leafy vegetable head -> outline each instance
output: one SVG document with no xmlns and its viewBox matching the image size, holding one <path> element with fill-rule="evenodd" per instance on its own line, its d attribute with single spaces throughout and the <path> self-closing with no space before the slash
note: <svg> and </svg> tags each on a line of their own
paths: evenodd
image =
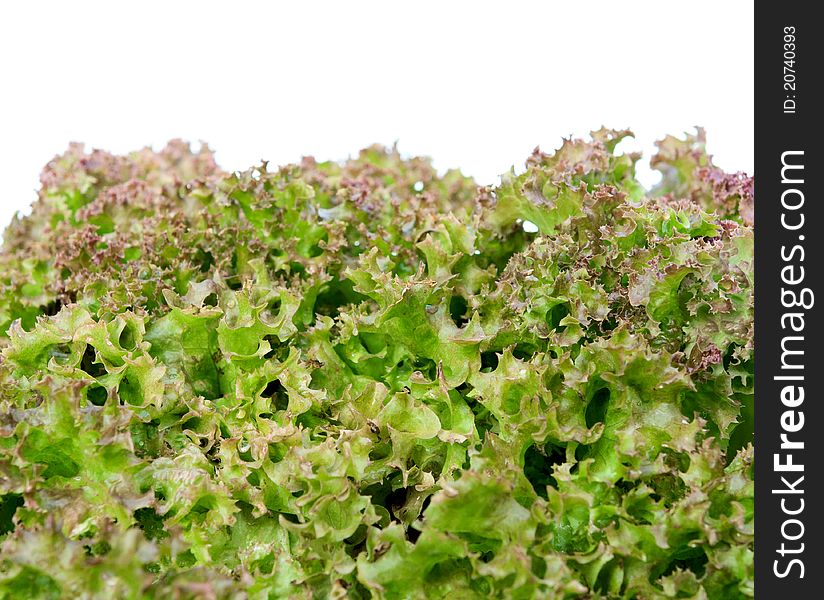
<svg viewBox="0 0 824 600">
<path fill-rule="evenodd" d="M 140 597 L 567 598 L 732 598 L 752 596 L 753 483 L 752 478 L 752 179 L 716 169 L 704 149 L 703 134 L 663 140 L 652 164 L 664 173 L 660 185 L 648 193 L 634 178 L 635 155 L 615 152 L 627 132 L 601 129 L 585 140 L 566 140 L 556 153 L 533 152 L 522 173 L 509 172 L 498 187 L 479 187 L 455 170 L 439 175 L 424 158 L 403 159 L 396 150 L 372 146 L 341 165 L 312 160 L 274 170 L 265 163 L 241 174 L 220 172 L 207 146 L 195 152 L 181 142 L 120 157 L 74 146 L 47 165 L 31 216 L 16 219 L 5 232 L 0 271 L 0 597 L 136 598 Z"/>
</svg>

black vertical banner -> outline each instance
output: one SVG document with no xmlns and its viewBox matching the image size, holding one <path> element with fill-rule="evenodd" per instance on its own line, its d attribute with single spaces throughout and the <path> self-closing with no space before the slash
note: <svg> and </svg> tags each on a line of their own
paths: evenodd
<svg viewBox="0 0 824 600">
<path fill-rule="evenodd" d="M 755 29 L 755 486 L 755 583 L 756 599 L 822 597 L 822 569 L 824 494 L 824 404 L 820 392 L 824 371 L 821 313 L 824 308 L 821 267 L 824 257 L 824 233 L 820 232 L 822 197 L 817 179 L 823 174 L 819 119 L 822 103 L 820 74 L 824 55 L 823 35 L 814 16 L 815 3 L 762 2 L 756 4 Z"/>
</svg>

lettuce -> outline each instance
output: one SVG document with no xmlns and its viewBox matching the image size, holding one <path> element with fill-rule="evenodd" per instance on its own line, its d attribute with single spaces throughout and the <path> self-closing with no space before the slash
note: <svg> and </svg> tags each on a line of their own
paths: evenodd
<svg viewBox="0 0 824 600">
<path fill-rule="evenodd" d="M 221 172 L 207 146 L 195 151 L 182 142 L 121 157 L 73 146 L 46 165 L 31 216 L 16 218 L 4 233 L 0 273 L 0 598 L 704 598 L 745 598 L 753 595 L 753 199 L 751 178 L 719 170 L 704 151 L 704 133 L 663 140 L 651 163 L 664 174 L 658 187 L 646 191 L 634 177 L 637 155 L 616 153 L 616 145 L 631 132 L 601 129 L 588 140 L 566 140 L 556 153 L 533 152 L 522 173 L 508 172 L 497 187 L 479 187 L 455 170 L 439 175 L 425 158 L 402 158 L 396 150 L 372 146 L 344 164 L 312 160 L 275 169 L 264 163 L 243 173 Z"/>
</svg>

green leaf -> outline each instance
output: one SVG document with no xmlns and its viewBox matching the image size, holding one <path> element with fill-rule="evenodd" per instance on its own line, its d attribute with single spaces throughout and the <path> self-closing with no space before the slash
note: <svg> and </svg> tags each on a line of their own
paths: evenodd
<svg viewBox="0 0 824 600">
<path fill-rule="evenodd" d="M 635 178 L 636 153 L 619 153 L 628 132 L 601 128 L 586 139 L 565 139 L 556 152 L 533 151 L 520 175 L 511 170 L 497 186 L 480 187 L 457 171 L 438 172 L 428 160 L 374 145 L 340 164 L 311 159 L 274 169 L 265 163 L 236 174 L 219 170 L 207 145 L 195 152 L 183 141 L 122 156 L 74 145 L 46 165 L 33 209 L 4 231 L 0 266 L 0 597 L 19 598 L 516 598 L 739 598 L 753 595 L 753 178 L 719 170 L 706 153 L 704 133 L 663 140 L 651 163 L 664 173 L 660 186 L 648 192 Z"/>
</svg>

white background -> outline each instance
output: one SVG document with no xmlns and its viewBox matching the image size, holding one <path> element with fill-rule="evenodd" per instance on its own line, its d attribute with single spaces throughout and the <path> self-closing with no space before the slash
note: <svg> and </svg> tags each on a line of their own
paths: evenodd
<svg viewBox="0 0 824 600">
<path fill-rule="evenodd" d="M 404 154 L 430 154 L 438 168 L 458 167 L 483 183 L 492 183 L 512 165 L 519 167 L 536 144 L 547 150 L 558 147 L 562 136 L 581 136 L 602 125 L 633 129 L 638 136 L 631 147 L 652 154 L 654 139 L 703 125 L 708 131 L 708 148 L 721 168 L 753 172 L 753 6 L 746 1 L 702 1 L 428 2 L 203 2 L 142 0 L 138 2 L 7 2 L 0 9 L 0 231 L 16 210 L 25 210 L 35 198 L 40 168 L 72 140 L 119 153 L 149 145 L 159 148 L 171 137 L 209 141 L 224 169 L 244 169 L 264 158 L 281 165 L 311 153 L 320 159 L 341 159 L 374 142 L 397 143 Z M 646 168 L 640 174 L 648 185 L 655 178 Z"/>
</svg>

